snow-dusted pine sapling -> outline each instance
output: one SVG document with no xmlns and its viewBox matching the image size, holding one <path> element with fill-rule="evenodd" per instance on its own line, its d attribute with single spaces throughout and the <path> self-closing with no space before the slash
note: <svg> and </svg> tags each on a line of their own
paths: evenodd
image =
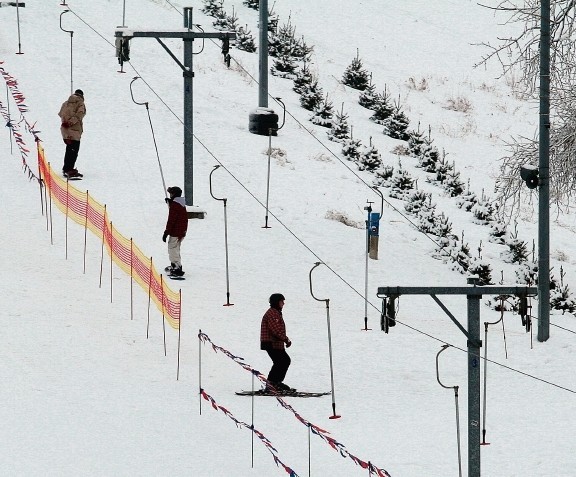
<svg viewBox="0 0 576 477">
<path fill-rule="evenodd" d="M 233 31 L 237 31 L 238 27 L 238 18 L 233 7 L 232 11 L 232 15 L 228 16 L 227 14 L 226 18 L 226 30 Z"/>
<path fill-rule="evenodd" d="M 561 310 L 563 315 L 567 311 L 572 314 L 575 314 L 576 310 L 576 302 L 571 291 L 570 290 L 568 285 L 564 283 L 565 273 L 562 266 L 560 269 L 560 284 L 554 288 L 551 287 L 550 294 L 550 308 L 557 310 Z"/>
<path fill-rule="evenodd" d="M 471 212 L 473 213 L 476 223 L 483 225 L 487 224 L 495 220 L 495 214 L 497 210 L 497 206 L 495 202 L 491 201 L 489 198 L 485 197 L 483 191 L 482 198 L 478 200 L 476 204 L 472 207 Z"/>
<path fill-rule="evenodd" d="M 452 224 L 449 220 L 447 216 L 442 212 L 437 218 L 432 231 L 433 235 L 442 238 L 457 238 L 452 233 Z"/>
<path fill-rule="evenodd" d="M 492 269 L 489 263 L 480 258 L 471 258 L 468 273 L 479 278 L 479 285 L 483 286 L 492 284 Z"/>
<path fill-rule="evenodd" d="M 209 16 L 216 17 L 219 12 L 223 10 L 223 0 L 203 0 L 204 5 L 201 10 L 201 11 Z"/>
<path fill-rule="evenodd" d="M 380 187 L 380 186 L 387 187 L 391 187 L 390 180 L 394 173 L 394 167 L 389 165 L 383 165 L 375 171 L 375 178 L 373 182 L 375 186 Z"/>
<path fill-rule="evenodd" d="M 496 220 L 498 221 L 491 222 L 490 226 L 489 239 L 490 242 L 498 244 L 506 244 L 507 228 L 507 224 L 503 222 Z"/>
<path fill-rule="evenodd" d="M 355 162 L 359 162 L 362 146 L 361 141 L 351 138 L 344 142 L 342 149 L 342 153 L 345 158 L 351 161 Z"/>
<path fill-rule="evenodd" d="M 269 35 L 273 34 L 277 31 L 279 22 L 279 18 L 278 14 L 275 13 L 273 7 L 268 11 L 268 31 Z"/>
<path fill-rule="evenodd" d="M 282 53 L 294 56 L 294 48 L 297 42 L 295 35 L 295 28 L 291 23 L 290 17 L 288 22 L 284 24 L 269 36 L 268 48 L 270 56 L 277 57 L 281 55 Z"/>
<path fill-rule="evenodd" d="M 415 181 L 409 174 L 406 170 L 402 168 L 400 160 L 398 168 L 393 176 L 390 181 L 391 187 L 390 196 L 396 198 L 404 200 L 410 193 L 411 191 L 415 189 Z"/>
<path fill-rule="evenodd" d="M 246 6 L 255 10 L 258 10 L 259 8 L 259 0 L 244 0 L 243 3 Z"/>
<path fill-rule="evenodd" d="M 537 284 L 538 272 L 538 263 L 532 260 L 523 263 L 516 267 L 515 272 L 516 277 L 519 284 L 525 284 L 531 286 Z"/>
<path fill-rule="evenodd" d="M 409 120 L 401 109 L 400 98 L 398 100 L 394 105 L 392 114 L 384 124 L 384 128 L 383 133 L 395 139 L 408 140 L 409 137 L 407 131 L 409 124 Z"/>
<path fill-rule="evenodd" d="M 332 102 L 328 98 L 327 94 L 326 97 L 314 108 L 313 112 L 314 114 L 310 117 L 310 121 L 314 124 L 324 127 L 328 128 L 332 127 L 334 111 Z"/>
<path fill-rule="evenodd" d="M 225 9 L 221 8 L 213 14 L 214 20 L 212 24 L 216 30 L 228 30 L 228 16 L 224 10 Z"/>
<path fill-rule="evenodd" d="M 445 180 L 443 184 L 444 189 L 450 197 L 456 197 L 460 195 L 464 192 L 464 188 L 465 184 L 460 177 L 460 172 L 455 171 L 453 162 L 451 170 L 448 171 Z"/>
<path fill-rule="evenodd" d="M 342 83 L 353 88 L 361 91 L 365 89 L 369 84 L 369 80 L 370 80 L 368 72 L 364 68 L 361 60 L 359 56 L 359 52 L 357 49 L 357 56 L 353 60 L 351 64 L 347 67 L 343 75 Z"/>
<path fill-rule="evenodd" d="M 456 200 L 456 204 L 459 208 L 463 208 L 465 211 L 469 212 L 478 201 L 476 194 L 470 190 L 470 180 L 468 180 L 466 189 L 460 197 Z"/>
<path fill-rule="evenodd" d="M 377 169 L 381 166 L 381 156 L 379 152 L 376 147 L 372 143 L 372 138 L 370 138 L 369 146 L 362 151 L 358 162 L 360 170 L 364 170 L 373 171 Z"/>
<path fill-rule="evenodd" d="M 390 97 L 385 86 L 383 93 L 376 96 L 375 104 L 371 108 L 374 112 L 370 119 L 378 124 L 385 125 L 389 119 L 392 115 L 394 110 L 393 106 L 390 100 Z"/>
<path fill-rule="evenodd" d="M 336 142 L 343 143 L 350 137 L 350 127 L 348 123 L 348 115 L 344 111 L 344 103 L 342 103 L 341 111 L 336 114 L 331 127 L 331 130 L 327 133 L 329 140 Z"/>
<path fill-rule="evenodd" d="M 373 110 L 378 100 L 378 94 L 375 86 L 372 82 L 372 74 L 370 74 L 370 78 L 368 86 L 359 94 L 359 99 L 358 103 L 362 106 L 368 109 Z"/>
<path fill-rule="evenodd" d="M 420 131 L 420 123 L 418 123 L 418 127 L 417 131 L 411 130 L 407 132 L 408 136 L 408 154 L 412 157 L 420 157 L 424 153 L 426 144 L 426 138 L 423 132 Z"/>
<path fill-rule="evenodd" d="M 304 86 L 300 94 L 300 102 L 301 106 L 310 111 L 314 111 L 324 99 L 324 94 L 322 88 L 318 85 L 318 81 L 315 77 L 308 86 Z"/>
<path fill-rule="evenodd" d="M 292 79 L 296 79 L 296 74 L 297 66 L 294 57 L 290 53 L 283 50 L 277 56 L 273 61 L 273 64 L 270 69 L 271 74 L 283 78 Z"/>
<path fill-rule="evenodd" d="M 258 51 L 257 50 L 255 39 L 246 25 L 244 28 L 240 26 L 236 32 L 237 33 L 236 42 L 236 48 L 250 53 Z"/>
<path fill-rule="evenodd" d="M 308 46 L 305 41 L 303 36 L 299 39 L 294 38 L 293 54 L 295 58 L 302 60 L 309 61 L 314 48 L 313 46 Z"/>
<path fill-rule="evenodd" d="M 293 83 L 293 90 L 298 93 L 301 94 L 303 90 L 310 86 L 314 79 L 313 75 L 310 70 L 308 61 L 303 61 L 303 66 L 296 71 L 296 76 Z"/>
<path fill-rule="evenodd" d="M 508 247 L 508 250 L 502 253 L 502 259 L 507 263 L 516 263 L 521 264 L 528 261 L 529 252 L 528 251 L 526 242 L 519 239 L 518 238 L 517 224 L 515 224 L 515 231 L 505 243 Z"/>
<path fill-rule="evenodd" d="M 422 209 L 427 210 L 431 207 L 431 194 L 424 191 L 420 189 L 416 189 L 407 196 L 406 199 L 405 210 L 409 213 L 413 215 L 418 215 Z"/>
</svg>

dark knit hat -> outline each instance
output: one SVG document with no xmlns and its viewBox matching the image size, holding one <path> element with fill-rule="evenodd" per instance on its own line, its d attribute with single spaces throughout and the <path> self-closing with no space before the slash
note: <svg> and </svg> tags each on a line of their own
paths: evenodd
<svg viewBox="0 0 576 477">
<path fill-rule="evenodd" d="M 271 307 L 275 308 L 278 306 L 279 302 L 285 300 L 285 298 L 282 294 L 278 293 L 275 293 L 270 296 L 269 301 Z"/>
<path fill-rule="evenodd" d="M 84 94 L 82 90 L 78 89 L 76 90 L 75 90 L 74 94 L 82 97 L 83 99 L 84 95 Z"/>
<path fill-rule="evenodd" d="M 175 186 L 167 188 L 167 192 L 172 195 L 176 197 L 180 197 L 182 196 L 182 192 L 181 188 L 177 187 L 178 186 Z"/>
</svg>

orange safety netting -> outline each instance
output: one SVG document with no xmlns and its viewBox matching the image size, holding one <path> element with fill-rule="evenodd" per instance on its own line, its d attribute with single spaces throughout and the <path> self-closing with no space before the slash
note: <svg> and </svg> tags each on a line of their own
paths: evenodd
<svg viewBox="0 0 576 477">
<path fill-rule="evenodd" d="M 108 221 L 106 207 L 96 201 L 86 192 L 80 191 L 53 171 L 45 158 L 44 150 L 38 141 L 38 166 L 41 178 L 55 205 L 72 220 L 89 229 L 100 239 L 114 262 L 143 288 L 166 318 L 171 327 L 175 329 L 179 328 L 181 312 L 181 301 L 180 294 L 173 291 L 166 285 L 161 274 L 157 272 L 153 266 L 152 259 L 148 257 L 134 244 L 132 239 L 127 239 Z"/>
</svg>

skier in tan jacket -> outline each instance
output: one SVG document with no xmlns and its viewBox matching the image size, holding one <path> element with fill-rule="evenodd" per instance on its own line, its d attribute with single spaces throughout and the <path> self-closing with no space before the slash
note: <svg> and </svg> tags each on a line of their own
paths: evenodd
<svg viewBox="0 0 576 477">
<path fill-rule="evenodd" d="M 61 132 L 66 148 L 64 159 L 63 172 L 64 176 L 68 178 L 80 178 L 83 176 L 75 168 L 75 164 L 77 159 L 80 146 L 80 142 L 83 131 L 83 119 L 86 113 L 83 90 L 77 89 L 62 105 L 58 114 L 61 119 Z"/>
</svg>

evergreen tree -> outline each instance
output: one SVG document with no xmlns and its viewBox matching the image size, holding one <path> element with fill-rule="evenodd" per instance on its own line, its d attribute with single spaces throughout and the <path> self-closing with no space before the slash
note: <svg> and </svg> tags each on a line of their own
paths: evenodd
<svg viewBox="0 0 576 477">
<path fill-rule="evenodd" d="M 296 79 L 296 72 L 297 66 L 295 61 L 292 55 L 288 52 L 282 50 L 274 60 L 270 71 L 272 75 L 284 78 L 292 79 Z"/>
<path fill-rule="evenodd" d="M 391 138 L 403 140 L 408 140 L 409 136 L 408 137 L 407 131 L 409 124 L 409 120 L 401 109 L 400 101 L 395 103 L 391 117 L 385 122 L 384 126 L 384 134 L 390 136 Z"/>
<path fill-rule="evenodd" d="M 376 102 L 373 107 L 374 114 L 369 118 L 378 124 L 385 125 L 389 119 L 392 115 L 394 110 L 390 102 L 390 98 L 385 86 L 384 92 L 380 95 L 377 95 Z"/>
<path fill-rule="evenodd" d="M 490 224 L 491 228 L 489 235 L 489 241 L 493 243 L 500 244 L 506 244 L 507 226 L 505 222 L 495 221 Z"/>
<path fill-rule="evenodd" d="M 412 130 L 407 132 L 408 136 L 408 152 L 410 156 L 418 158 L 424 153 L 426 145 L 426 137 L 424 136 L 424 132 L 420 132 L 419 128 L 421 123 L 418 123 L 418 128 L 416 131 Z"/>
<path fill-rule="evenodd" d="M 390 196 L 395 198 L 404 200 L 415 188 L 415 182 L 414 180 L 404 168 L 403 170 L 401 163 L 399 162 L 398 169 L 390 181 L 391 187 Z"/>
<path fill-rule="evenodd" d="M 223 0 L 203 0 L 204 4 L 201 11 L 209 16 L 216 17 L 218 13 L 223 10 Z"/>
<path fill-rule="evenodd" d="M 507 263 L 516 263 L 521 264 L 528 261 L 529 252 L 528 251 L 526 242 L 518 239 L 518 234 L 516 229 L 513 235 L 512 234 L 509 240 L 505 243 L 508 247 L 508 250 L 502 254 L 502 259 Z"/>
<path fill-rule="evenodd" d="M 369 83 L 365 89 L 359 94 L 359 104 L 364 107 L 368 109 L 373 110 L 378 101 L 378 95 L 376 92 L 376 88 L 372 81 L 372 76 L 370 73 L 370 79 Z"/>
<path fill-rule="evenodd" d="M 390 181 L 394 173 L 394 167 L 389 165 L 383 165 L 379 168 L 375 172 L 374 186 L 380 186 L 389 187 L 391 186 Z"/>
<path fill-rule="evenodd" d="M 274 12 L 273 8 L 268 10 L 268 32 L 269 34 L 273 34 L 277 31 L 278 27 L 279 20 L 279 16 Z"/>
<path fill-rule="evenodd" d="M 456 172 L 454 169 L 454 163 L 452 169 L 448 172 L 445 180 L 443 184 L 444 189 L 450 197 L 456 197 L 460 195 L 464 192 L 464 184 L 460 178 L 460 172 Z"/>
<path fill-rule="evenodd" d="M 214 20 L 212 24 L 216 30 L 227 30 L 228 28 L 228 17 L 226 13 L 222 7 L 220 7 L 220 9 L 213 14 Z"/>
<path fill-rule="evenodd" d="M 350 132 L 350 128 L 348 122 L 348 115 L 344 111 L 344 102 L 342 104 L 341 112 L 337 113 L 332 123 L 331 130 L 327 133 L 329 140 L 336 142 L 343 143 L 349 138 Z"/>
<path fill-rule="evenodd" d="M 567 311 L 572 314 L 575 314 L 576 310 L 576 303 L 570 290 L 568 285 L 564 283 L 565 272 L 561 266 L 560 273 L 560 285 L 551 290 L 550 297 L 550 308 L 557 310 L 561 310 L 563 315 Z"/>
<path fill-rule="evenodd" d="M 425 192 L 421 189 L 417 189 L 412 192 L 406 197 L 407 200 L 404 206 L 405 210 L 412 215 L 417 215 L 423 210 L 427 210 L 431 207 L 431 203 L 432 198 L 430 193 Z"/>
<path fill-rule="evenodd" d="M 305 61 L 309 61 L 313 50 L 313 46 L 308 46 L 305 42 L 303 36 L 299 39 L 294 38 L 293 53 L 294 57 Z"/>
<path fill-rule="evenodd" d="M 471 211 L 475 218 L 475 222 L 482 225 L 486 225 L 490 222 L 494 221 L 494 217 L 497 209 L 496 203 L 485 197 L 483 192 L 482 198 L 478 200 L 476 204 L 472 207 Z"/>
<path fill-rule="evenodd" d="M 237 49 L 251 53 L 257 51 L 257 48 L 255 40 L 247 26 L 245 28 L 239 27 L 237 31 L 236 45 Z"/>
<path fill-rule="evenodd" d="M 359 160 L 359 169 L 364 170 L 373 171 L 377 169 L 381 166 L 381 156 L 376 147 L 372 143 L 372 138 L 370 138 L 369 146 L 365 148 L 361 153 Z"/>
<path fill-rule="evenodd" d="M 328 96 L 327 94 L 323 101 L 319 103 L 313 111 L 314 114 L 311 116 L 310 121 L 314 124 L 324 127 L 331 128 L 333 123 L 333 117 L 334 113 L 333 106 L 332 102 L 328 100 Z"/>
<path fill-rule="evenodd" d="M 470 275 L 476 275 L 479 279 L 479 285 L 483 286 L 492 284 L 492 269 L 489 263 L 486 262 L 479 258 L 471 258 L 470 265 L 468 271 Z"/>
<path fill-rule="evenodd" d="M 461 196 L 457 199 L 456 203 L 459 208 L 463 208 L 465 211 L 469 212 L 478 201 L 477 195 L 470 190 L 470 181 L 468 180 L 467 188 Z"/>
<path fill-rule="evenodd" d="M 255 10 L 258 10 L 259 8 L 259 0 L 244 0 L 243 3 L 246 6 Z"/>
<path fill-rule="evenodd" d="M 300 97 L 300 102 L 301 106 L 310 111 L 314 111 L 323 100 L 323 92 L 322 88 L 318 84 L 318 79 L 313 79 L 309 86 L 303 88 Z"/>
<path fill-rule="evenodd" d="M 369 84 L 369 75 L 363 67 L 362 62 L 359 57 L 359 53 L 357 49 L 357 56 L 353 60 L 351 64 L 347 67 L 345 71 L 342 79 L 342 83 L 353 88 L 361 91 L 365 89 Z"/>
<path fill-rule="evenodd" d="M 296 76 L 294 79 L 293 90 L 301 95 L 303 89 L 305 89 L 310 86 L 314 79 L 312 74 L 308 66 L 308 62 L 304 60 L 303 66 L 296 71 Z"/>
<path fill-rule="evenodd" d="M 289 22 L 284 24 L 272 34 L 269 36 L 268 45 L 268 49 L 270 56 L 277 57 L 283 54 L 288 54 L 294 57 L 294 49 L 296 44 L 295 33 L 295 28 L 291 23 L 289 18 Z"/>
<path fill-rule="evenodd" d="M 354 140 L 352 132 L 352 128 L 351 126 L 350 134 L 350 138 L 343 143 L 342 152 L 343 156 L 347 159 L 354 162 L 358 162 L 359 161 L 362 145 L 360 140 Z"/>
</svg>

